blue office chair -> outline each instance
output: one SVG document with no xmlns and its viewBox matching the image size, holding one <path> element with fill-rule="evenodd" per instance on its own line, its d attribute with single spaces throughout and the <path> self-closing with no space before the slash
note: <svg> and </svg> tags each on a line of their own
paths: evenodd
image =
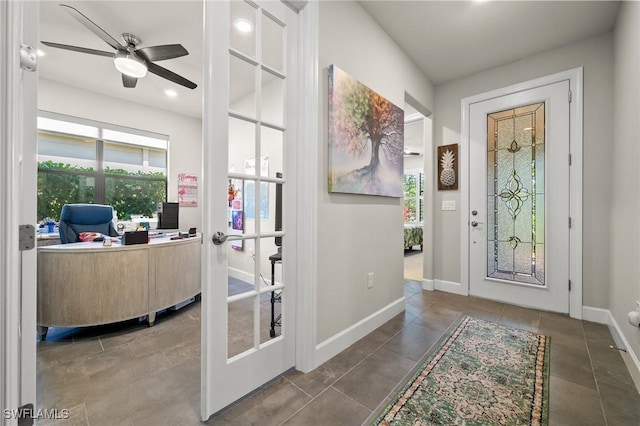
<svg viewBox="0 0 640 426">
<path fill-rule="evenodd" d="M 97 232 L 114 237 L 119 235 L 116 230 L 112 222 L 113 216 L 113 208 L 107 205 L 93 204 L 65 204 L 62 208 L 59 223 L 59 229 L 60 239 L 62 244 L 71 243 L 80 241 L 79 237 L 81 232 Z"/>
</svg>

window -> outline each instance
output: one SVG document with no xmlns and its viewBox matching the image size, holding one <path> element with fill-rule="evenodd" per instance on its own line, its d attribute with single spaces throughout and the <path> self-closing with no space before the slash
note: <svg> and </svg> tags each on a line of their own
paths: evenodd
<svg viewBox="0 0 640 426">
<path fill-rule="evenodd" d="M 167 189 L 167 158 L 168 136 L 113 125 L 40 111 L 38 118 L 38 219 L 49 218 L 58 219 L 62 205 L 70 203 L 95 203 L 111 205 L 121 220 L 130 218 L 132 214 L 152 215 L 157 209 L 157 203 L 166 201 Z"/>
<path fill-rule="evenodd" d="M 421 171 L 416 170 L 414 171 L 406 171 L 404 175 L 404 188 L 403 213 L 404 221 L 410 223 L 415 223 L 422 222 L 424 217 L 423 201 L 424 175 Z"/>
</svg>

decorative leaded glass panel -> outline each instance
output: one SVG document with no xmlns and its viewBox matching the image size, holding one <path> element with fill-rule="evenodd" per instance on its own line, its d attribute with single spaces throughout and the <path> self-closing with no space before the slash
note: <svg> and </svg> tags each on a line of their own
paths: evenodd
<svg viewBox="0 0 640 426">
<path fill-rule="evenodd" d="M 487 116 L 487 194 L 488 198 L 487 259 L 487 277 L 530 284 L 544 285 L 544 180 L 545 106 L 543 102 L 518 108 L 494 113 Z"/>
</svg>

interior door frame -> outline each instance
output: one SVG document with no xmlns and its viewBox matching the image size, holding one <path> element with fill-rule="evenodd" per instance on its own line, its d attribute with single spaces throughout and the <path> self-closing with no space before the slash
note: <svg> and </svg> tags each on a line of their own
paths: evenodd
<svg viewBox="0 0 640 426">
<path fill-rule="evenodd" d="M 461 284 L 460 288 L 463 294 L 468 295 L 470 282 L 469 276 L 470 272 L 469 250 L 470 240 L 469 186 L 470 112 L 471 105 L 491 99 L 563 81 L 569 80 L 570 94 L 570 156 L 567 160 L 570 164 L 570 202 L 569 215 L 571 219 L 571 226 L 569 230 L 569 277 L 571 284 L 569 295 L 569 314 L 571 318 L 582 319 L 582 296 L 583 292 L 582 275 L 582 220 L 583 199 L 582 195 L 583 149 L 583 66 L 572 69 L 461 99 L 461 129 L 460 170 L 461 230 L 460 250 Z"/>
<path fill-rule="evenodd" d="M 14 1 L 0 3 L 0 171 L 0 234 L 2 238 L 0 245 L 0 345 L 0 375 L 3 379 L 0 383 L 0 424 L 16 424 L 17 420 L 12 414 L 6 418 L 5 408 L 13 410 L 30 403 L 36 406 L 36 326 L 36 250 L 18 251 L 18 228 L 20 224 L 36 224 L 36 190 L 37 184 L 36 143 L 37 76 L 34 72 L 23 71 L 20 66 L 20 48 L 22 43 L 36 47 L 38 39 L 38 2 Z"/>
</svg>

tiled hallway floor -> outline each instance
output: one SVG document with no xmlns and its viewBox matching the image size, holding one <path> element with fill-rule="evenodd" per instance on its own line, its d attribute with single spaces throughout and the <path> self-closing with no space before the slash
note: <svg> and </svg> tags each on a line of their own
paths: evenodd
<svg viewBox="0 0 640 426">
<path fill-rule="evenodd" d="M 614 343 L 606 326 L 572 319 L 559 315 L 468 297 L 439 292 L 423 292 L 418 282 L 406 281 L 407 310 L 310 373 L 289 372 L 210 419 L 206 424 L 221 425 L 360 425 L 371 416 L 379 405 L 451 325 L 464 314 L 546 334 L 552 337 L 551 360 L 550 425 L 640 425 L 640 397 L 618 352 L 608 347 Z M 38 343 L 38 406 L 42 408 L 70 409 L 71 419 L 57 423 L 67 425 L 115 426 L 120 425 L 200 425 L 200 303 L 195 303 L 178 311 L 159 317 L 154 328 L 135 322 L 111 326 L 69 330 L 52 328 L 46 341 Z M 42 420 L 39 425 L 53 424 Z"/>
</svg>

